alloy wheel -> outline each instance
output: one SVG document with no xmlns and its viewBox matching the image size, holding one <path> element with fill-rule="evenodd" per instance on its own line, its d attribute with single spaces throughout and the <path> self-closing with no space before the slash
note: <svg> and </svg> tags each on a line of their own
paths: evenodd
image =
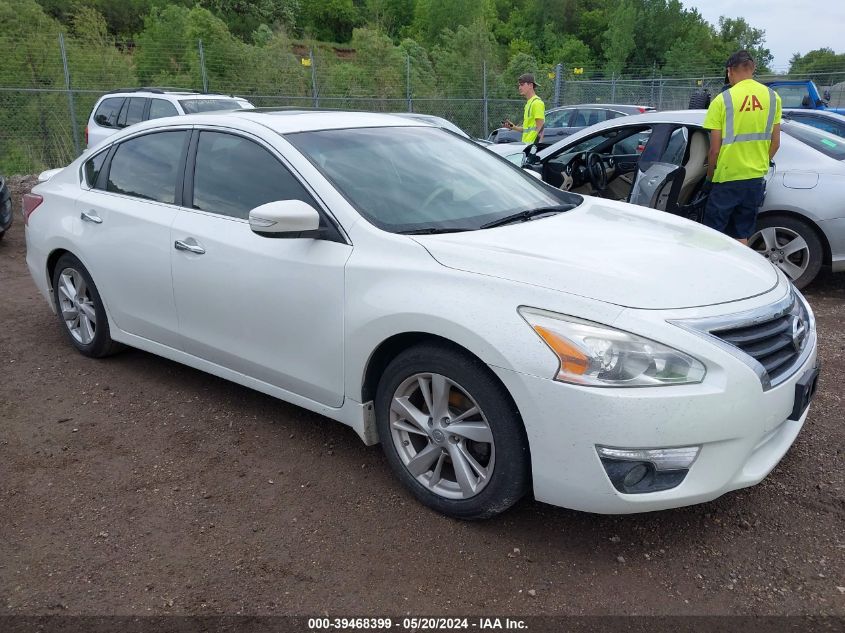
<svg viewBox="0 0 845 633">
<path fill-rule="evenodd" d="M 756 232 L 749 240 L 749 246 L 782 270 L 793 282 L 801 277 L 808 268 L 810 261 L 810 252 L 808 244 L 800 234 L 786 227 L 769 227 Z"/>
<path fill-rule="evenodd" d="M 391 401 L 389 421 L 392 439 L 398 455 L 404 466 L 415 479 L 433 493 L 449 499 L 466 499 L 479 494 L 490 481 L 495 464 L 495 448 L 492 431 L 483 412 L 469 393 L 457 383 L 438 373 L 417 373 L 404 380 L 396 390 Z"/>
<path fill-rule="evenodd" d="M 58 286 L 59 310 L 69 332 L 76 341 L 83 345 L 89 345 L 94 339 L 96 332 L 96 310 L 88 286 L 80 272 L 72 268 L 65 268 L 60 275 Z"/>
</svg>

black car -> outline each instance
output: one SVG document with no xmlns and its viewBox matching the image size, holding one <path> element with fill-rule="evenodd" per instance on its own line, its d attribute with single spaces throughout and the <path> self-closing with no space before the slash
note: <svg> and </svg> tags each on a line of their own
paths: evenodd
<svg viewBox="0 0 845 633">
<path fill-rule="evenodd" d="M 4 178 L 0 175 L 0 240 L 5 234 L 5 233 L 12 224 L 12 208 L 10 191 Z"/>
<path fill-rule="evenodd" d="M 584 104 L 554 108 L 546 111 L 545 127 L 541 147 L 548 146 L 575 132 L 592 125 L 624 116 L 644 113 L 654 111 L 654 107 L 633 105 L 599 104 Z M 490 133 L 489 140 L 495 143 L 521 142 L 522 133 L 505 128 L 500 128 Z"/>
</svg>

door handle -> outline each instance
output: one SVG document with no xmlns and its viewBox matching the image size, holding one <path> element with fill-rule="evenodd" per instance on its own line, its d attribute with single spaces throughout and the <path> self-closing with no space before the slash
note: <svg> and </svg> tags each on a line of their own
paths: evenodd
<svg viewBox="0 0 845 633">
<path fill-rule="evenodd" d="M 175 250 L 185 251 L 200 255 L 206 253 L 205 249 L 192 238 L 188 238 L 185 240 L 176 240 L 174 244 Z"/>
<path fill-rule="evenodd" d="M 95 210 L 81 212 L 80 217 L 81 220 L 97 224 L 100 224 L 104 221 L 97 214 Z"/>
</svg>

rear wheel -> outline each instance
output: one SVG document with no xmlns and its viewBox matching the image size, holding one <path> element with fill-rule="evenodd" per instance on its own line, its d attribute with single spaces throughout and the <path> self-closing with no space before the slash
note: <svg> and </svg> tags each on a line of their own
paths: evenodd
<svg viewBox="0 0 845 633">
<path fill-rule="evenodd" d="M 809 284 L 819 273 L 823 258 L 823 245 L 816 231 L 807 223 L 797 218 L 781 215 L 764 215 L 757 220 L 757 230 L 749 239 L 749 246 L 780 268 L 791 280 L 796 287 L 802 288 Z"/>
<path fill-rule="evenodd" d="M 423 344 L 402 352 L 388 365 L 380 382 L 376 398 L 376 414 L 381 443 L 390 466 L 402 482 L 422 503 L 444 514 L 461 519 L 481 519 L 491 517 L 509 508 L 527 492 L 530 481 L 530 463 L 526 437 L 518 412 L 500 384 L 485 365 L 473 357 L 445 345 Z"/>
<path fill-rule="evenodd" d="M 89 273 L 78 259 L 70 254 L 65 254 L 58 260 L 53 277 L 53 287 L 57 312 L 64 333 L 77 350 L 84 355 L 97 358 L 107 356 L 119 351 L 121 346 L 110 338 L 108 323 L 103 304 L 97 289 Z"/>
</svg>

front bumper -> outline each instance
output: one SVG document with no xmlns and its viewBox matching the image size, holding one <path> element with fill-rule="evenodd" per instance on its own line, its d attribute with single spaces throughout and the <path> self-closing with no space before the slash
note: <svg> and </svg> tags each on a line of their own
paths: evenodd
<svg viewBox="0 0 845 633">
<path fill-rule="evenodd" d="M 818 363 L 814 340 L 812 352 L 788 379 L 764 392 L 757 376 L 739 361 L 722 359 L 722 366 L 701 384 L 650 388 L 594 388 L 571 385 L 491 366 L 514 397 L 527 431 L 531 453 L 535 499 L 544 502 L 577 510 L 608 514 L 646 512 L 690 505 L 715 499 L 724 493 L 759 483 L 776 466 L 797 437 L 807 415 L 806 409 L 798 420 L 788 420 L 793 410 L 797 381 Z M 610 482 L 596 450 L 597 445 L 630 448 L 651 448 L 701 446 L 700 453 L 681 484 L 669 490 L 639 494 L 621 494 Z"/>
</svg>

